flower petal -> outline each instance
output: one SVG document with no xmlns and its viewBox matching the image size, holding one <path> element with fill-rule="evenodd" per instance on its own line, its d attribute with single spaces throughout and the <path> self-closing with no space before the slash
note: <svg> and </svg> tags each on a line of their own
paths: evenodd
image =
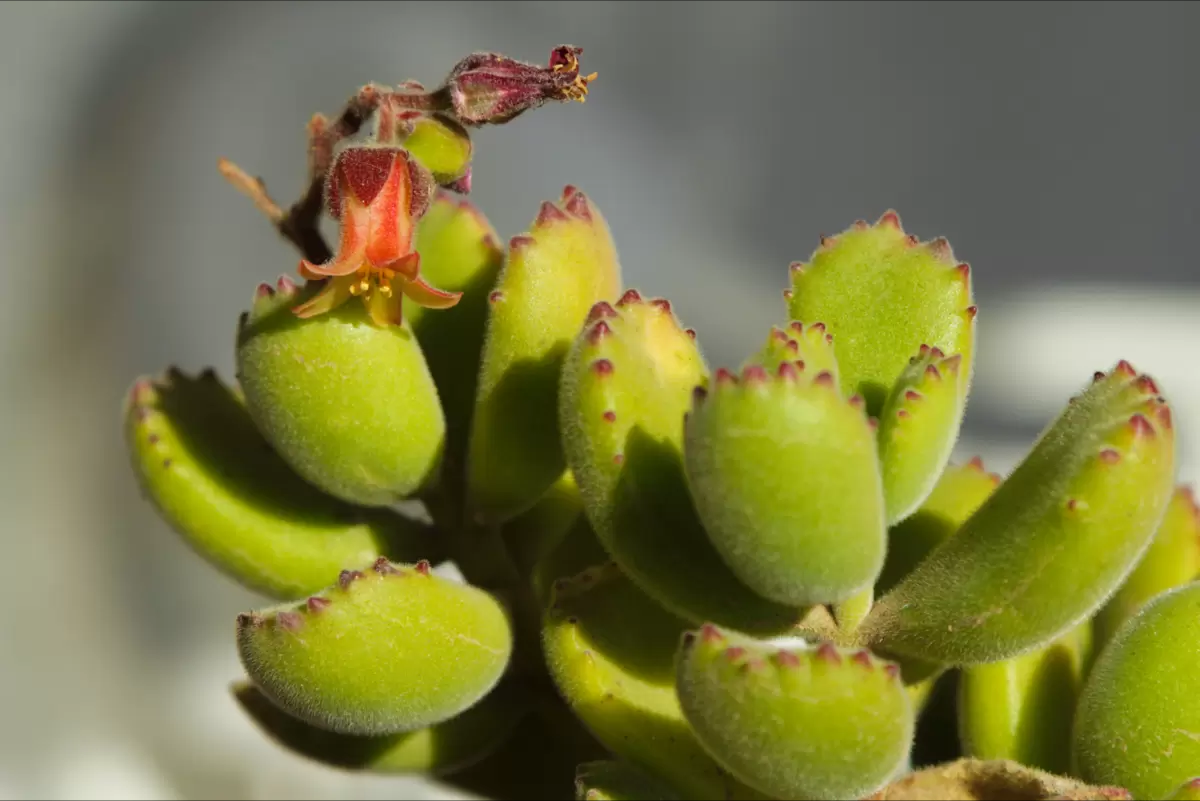
<svg viewBox="0 0 1200 801">
<path fill-rule="evenodd" d="M 350 275 L 358 271 L 364 263 L 361 253 L 348 252 L 343 249 L 334 260 L 322 265 L 317 265 L 307 261 L 302 261 L 299 268 L 299 274 L 303 277 L 310 279 L 317 279 L 327 277 L 341 277 Z"/>
<path fill-rule="evenodd" d="M 419 305 L 430 309 L 446 309 L 455 306 L 462 296 L 462 292 L 447 292 L 433 287 L 418 276 L 411 279 L 398 278 L 397 282 L 403 289 L 403 293 Z"/>
<path fill-rule="evenodd" d="M 308 318 L 331 311 L 346 302 L 352 295 L 350 289 L 357 281 L 356 277 L 339 276 L 332 279 L 319 293 L 309 300 L 293 309 L 293 313 L 300 318 Z"/>
<path fill-rule="evenodd" d="M 366 232 L 365 255 L 372 266 L 380 266 L 396 261 L 412 251 L 413 221 L 409 215 L 413 189 L 407 153 L 397 150 L 392 160 L 391 169 L 383 186 L 369 204 L 368 227 Z"/>
<path fill-rule="evenodd" d="M 413 251 L 392 262 L 382 265 L 383 269 L 390 271 L 397 274 L 405 279 L 412 280 L 417 279 L 419 275 L 420 263 L 420 253 Z"/>
</svg>

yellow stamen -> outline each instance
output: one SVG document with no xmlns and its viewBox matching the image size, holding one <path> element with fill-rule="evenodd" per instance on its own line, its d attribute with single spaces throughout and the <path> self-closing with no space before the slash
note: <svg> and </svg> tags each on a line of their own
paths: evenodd
<svg viewBox="0 0 1200 801">
<path fill-rule="evenodd" d="M 585 102 L 588 91 L 588 83 L 596 79 L 598 73 L 594 72 L 587 76 L 577 76 L 574 82 L 571 86 L 566 87 L 563 91 L 564 96 L 570 100 L 575 100 L 582 103 Z"/>
<path fill-rule="evenodd" d="M 553 67 L 555 72 L 569 71 L 578 69 L 578 58 L 574 53 L 568 52 L 566 54 L 568 60 L 563 63 L 557 64 Z"/>
</svg>

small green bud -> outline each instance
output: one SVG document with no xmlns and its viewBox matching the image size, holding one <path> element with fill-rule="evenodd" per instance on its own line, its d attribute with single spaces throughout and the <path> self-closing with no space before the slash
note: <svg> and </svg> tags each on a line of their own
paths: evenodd
<svg viewBox="0 0 1200 801">
<path fill-rule="evenodd" d="M 286 712 L 317 727 L 340 734 L 383 735 L 411 731 L 444 722 L 470 708 L 493 689 L 509 662 L 513 634 L 505 611 L 484 591 L 432 575 L 427 563 L 401 567 L 381 559 L 368 571 L 343 571 L 336 585 L 300 604 L 289 604 L 238 616 L 237 631 L 239 653 L 249 675 L 268 698 Z"/>
<path fill-rule="evenodd" d="M 451 116 L 443 113 L 426 113 L 415 111 L 403 111 L 396 115 L 400 134 L 397 138 L 397 142 L 416 157 L 431 174 L 435 182 L 443 186 L 451 185 L 469 174 L 472 155 L 472 143 L 468 131 Z"/>
</svg>

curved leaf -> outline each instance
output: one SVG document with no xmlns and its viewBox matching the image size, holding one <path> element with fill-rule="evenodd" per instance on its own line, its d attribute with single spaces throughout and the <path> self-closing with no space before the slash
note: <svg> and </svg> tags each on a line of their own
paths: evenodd
<svg viewBox="0 0 1200 801">
<path fill-rule="evenodd" d="M 886 540 L 885 515 L 875 436 L 860 403 L 844 400 L 828 372 L 814 373 L 784 361 L 773 376 L 757 365 L 745 368 L 740 381 L 727 371 L 718 371 L 711 391 L 699 394 L 685 425 L 684 461 L 694 503 L 713 545 L 740 580 L 765 598 L 797 607 L 842 601 L 871 586 L 883 565 Z"/>
<path fill-rule="evenodd" d="M 746 789 L 731 781 L 698 744 L 682 717 L 674 687 L 674 654 L 686 624 L 658 607 L 610 563 L 557 583 L 554 606 L 547 612 L 543 643 L 551 676 L 573 711 L 614 755 L 676 787 L 685 798 L 748 798 Z"/>
<path fill-rule="evenodd" d="M 415 730 L 451 719 L 473 706 L 494 688 L 508 664 L 513 636 L 505 611 L 486 592 L 432 575 L 426 562 L 413 567 L 396 566 L 381 558 L 369 572 L 344 571 L 335 586 L 301 604 L 284 605 L 238 616 L 237 634 L 239 654 L 250 677 L 271 701 L 293 716 L 318 727 L 341 734 L 382 735 Z"/>
<path fill-rule="evenodd" d="M 788 629 L 802 619 L 801 611 L 760 597 L 740 581 L 721 558 L 697 516 L 684 471 L 682 447 L 684 422 L 695 387 L 707 383 L 707 369 L 691 335 L 680 327 L 667 300 L 646 301 L 631 289 L 615 307 L 606 303 L 597 304 L 571 350 L 563 370 L 558 417 L 568 462 L 583 496 L 586 513 L 598 539 L 625 574 L 647 594 L 679 616 L 694 622 L 714 621 L 743 630 L 774 634 Z"/>
<path fill-rule="evenodd" d="M 752 787 L 777 798 L 858 798 L 883 786 L 906 763 L 914 731 L 913 714 L 896 665 L 876 659 L 865 651 L 845 652 L 829 644 L 803 649 L 774 649 L 706 626 L 686 636 L 678 663 L 677 686 L 683 713 L 703 745 L 729 772 Z"/>
<path fill-rule="evenodd" d="M 468 768 L 495 752 L 508 738 L 529 711 L 529 700 L 524 692 L 503 684 L 477 704 L 457 716 L 430 727 L 393 735 L 361 736 L 330 732 L 295 718 L 279 708 L 251 683 L 241 682 L 232 687 L 235 699 L 263 732 L 283 748 L 307 759 L 341 769 L 381 774 L 420 774 L 444 775 Z"/>
<path fill-rule="evenodd" d="M 1162 594 L 1121 627 L 1099 656 L 1086 683 L 1075 722 L 1073 758 L 1077 774 L 1089 782 L 1127 786 L 1137 799 L 1165 798 L 1195 775 L 1200 762 L 1200 655 L 1200 584 L 1194 583 Z"/>
<path fill-rule="evenodd" d="M 326 588 L 330 577 L 343 568 L 364 569 L 381 555 L 400 560 L 437 557 L 442 545 L 427 526 L 386 510 L 357 507 L 331 497 L 299 478 L 278 456 L 254 426 L 240 398 L 208 370 L 194 379 L 173 368 L 161 379 L 144 378 L 135 383 L 125 408 L 125 435 L 134 471 L 145 495 L 174 530 L 204 559 L 248 588 L 281 600 L 294 599 Z"/>
<path fill-rule="evenodd" d="M 608 226 L 595 204 L 573 187 L 567 187 L 558 204 L 544 203 L 528 234 L 513 238 L 490 305 L 469 452 L 468 495 L 472 512 L 496 523 L 527 510 L 561 475 L 566 465 L 555 421 L 562 361 L 593 303 L 617 297 L 620 290 L 620 266 Z"/>
<path fill-rule="evenodd" d="M 242 316 L 237 337 L 237 369 L 249 412 L 266 439 L 300 476 L 337 498 L 366 506 L 388 506 L 414 495 L 435 480 L 444 444 L 445 420 L 436 388 L 420 347 L 409 326 L 373 326 L 360 303 L 347 304 L 309 319 L 298 318 L 290 309 L 321 286 L 317 282 L 299 294 L 291 289 L 257 299 L 252 313 Z"/>
<path fill-rule="evenodd" d="M 1175 468 L 1175 437 L 1169 408 L 1152 380 L 1123 362 L 1109 374 L 1098 374 L 1092 386 L 1072 401 L 1014 472 L 950 539 L 941 545 L 877 603 L 860 631 L 865 641 L 882 652 L 945 664 L 970 664 L 1006 659 L 1050 642 L 1091 614 L 1120 585 L 1143 554 L 1163 516 L 1173 488 Z"/>
</svg>

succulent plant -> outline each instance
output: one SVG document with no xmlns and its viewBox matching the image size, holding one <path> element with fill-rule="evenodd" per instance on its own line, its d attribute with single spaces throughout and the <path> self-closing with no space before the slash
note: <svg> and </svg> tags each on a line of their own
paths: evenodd
<svg viewBox="0 0 1200 801">
<path fill-rule="evenodd" d="M 485 797 L 590 798 L 1192 798 L 1200 766 L 1200 511 L 1178 481 L 1171 407 L 1154 380 L 1122 360 L 1082 385 L 1007 477 L 951 460 L 968 400 L 977 348 L 972 273 L 944 238 L 918 239 L 892 211 L 824 238 L 807 262 L 794 264 L 761 348 L 735 366 L 712 368 L 671 304 L 625 285 L 613 235 L 596 200 L 570 185 L 532 214 L 529 230 L 502 242 L 469 199 L 474 128 L 508 122 L 551 101 L 583 101 L 595 76 L 580 73 L 581 48 L 557 46 L 544 67 L 485 52 L 467 56 L 433 92 L 414 82 L 361 88 L 333 121 L 318 115 L 309 124 L 308 190 L 285 212 L 259 181 L 225 160 L 219 166 L 299 251 L 298 278 L 260 284 L 236 328 L 236 380 L 175 370 L 133 383 L 123 422 L 132 466 L 146 497 L 199 556 L 265 598 L 236 620 L 236 645 L 247 675 L 232 686 L 233 701 L 283 749 L 343 770 L 424 774 Z M 912 762 L 935 684 L 955 681 L 953 755 L 933 766 Z M 336 250 L 317 231 L 323 212 L 341 226 Z"/>
</svg>

